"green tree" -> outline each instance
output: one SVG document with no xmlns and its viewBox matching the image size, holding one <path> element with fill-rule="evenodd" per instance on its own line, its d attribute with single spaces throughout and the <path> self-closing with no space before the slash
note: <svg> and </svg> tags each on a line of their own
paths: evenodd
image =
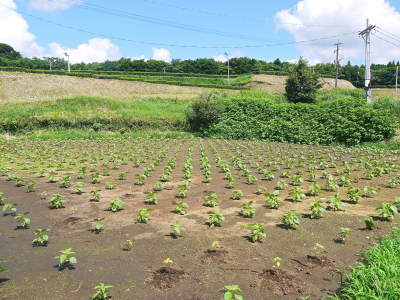
<svg viewBox="0 0 400 300">
<path fill-rule="evenodd" d="M 298 63 L 298 64 L 294 66 L 290 73 L 286 83 L 286 96 L 289 101 L 295 103 L 315 103 L 317 90 L 321 88 L 321 85 L 317 74 L 313 73 L 307 65 L 307 61 L 301 58 Z"/>
<path fill-rule="evenodd" d="M 16 51 L 10 46 L 8 44 L 0 43 L 0 56 L 4 57 L 8 59 L 13 59 L 13 60 L 22 58 L 19 52 Z"/>
</svg>

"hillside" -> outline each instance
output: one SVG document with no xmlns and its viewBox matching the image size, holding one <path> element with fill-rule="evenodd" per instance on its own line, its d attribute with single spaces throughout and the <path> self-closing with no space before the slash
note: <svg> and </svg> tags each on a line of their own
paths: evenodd
<svg viewBox="0 0 400 300">
<path fill-rule="evenodd" d="M 248 87 L 252 89 L 265 91 L 273 93 L 285 93 L 285 84 L 287 76 L 263 75 L 254 75 L 252 82 L 246 85 Z M 323 89 L 329 89 L 334 88 L 335 80 L 330 78 L 323 78 L 320 80 L 324 83 Z M 348 89 L 354 89 L 353 84 L 348 81 L 344 80 L 339 80 L 339 88 Z"/>
</svg>

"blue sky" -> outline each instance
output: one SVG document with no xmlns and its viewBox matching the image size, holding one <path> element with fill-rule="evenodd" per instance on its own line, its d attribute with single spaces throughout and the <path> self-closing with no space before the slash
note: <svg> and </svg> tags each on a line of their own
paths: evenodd
<svg viewBox="0 0 400 300">
<path fill-rule="evenodd" d="M 254 0 L 249 1 L 227 0 L 213 1 L 209 0 L 197 1 L 171 0 L 123 0 L 115 1 L 93 0 L 0 0 L 0 4 L 9 5 L 13 2 L 17 6 L 16 10 L 29 26 L 28 32 L 34 36 L 34 43 L 40 47 L 42 55 L 54 54 L 55 49 L 48 46 L 55 42 L 61 54 L 61 49 L 77 49 L 78 45 L 83 45 L 93 38 L 107 38 L 103 36 L 89 34 L 59 27 L 33 18 L 29 14 L 51 21 L 80 28 L 105 35 L 165 44 L 177 44 L 207 46 L 231 46 L 254 45 L 307 40 L 360 30 L 364 25 L 365 19 L 369 14 L 390 33 L 400 32 L 400 1 L 370 0 L 335 0 L 329 1 L 305 0 L 301 1 L 291 0 L 280 1 Z M 333 45 L 337 37 L 312 43 L 258 48 L 228 49 L 203 49 L 139 44 L 110 38 L 111 44 L 118 49 L 118 53 L 113 52 L 112 58 L 117 56 L 150 58 L 154 53 L 152 48 L 165 48 L 173 58 L 182 59 L 204 57 L 215 57 L 227 51 L 233 56 L 247 56 L 270 61 L 278 57 L 282 60 L 292 60 L 302 55 L 312 61 L 333 61 Z M 182 24 L 194 27 L 197 30 L 187 30 L 141 21 L 134 17 L 115 16 L 94 11 L 92 5 L 97 5 L 168 22 L 174 25 Z M 362 40 L 355 34 L 343 37 L 344 42 L 342 59 L 346 61 L 362 62 Z M 375 44 L 377 57 L 375 61 L 396 59 L 399 53 L 398 48 L 377 38 Z M 332 8 L 332 14 L 326 7 L 328 2 Z M 277 21 L 290 24 L 277 26 Z M 300 23 L 308 25 L 305 28 L 294 24 Z M 16 31 L 14 38 L 23 35 Z M 388 13 L 394 21 L 388 22 Z M 395 45 L 400 44 L 392 35 Z M 380 54 L 381 49 L 385 51 L 385 55 Z M 390 53 L 386 53 L 389 46 L 391 47 Z M 0 29 L 0 43 L 2 37 Z"/>
</svg>

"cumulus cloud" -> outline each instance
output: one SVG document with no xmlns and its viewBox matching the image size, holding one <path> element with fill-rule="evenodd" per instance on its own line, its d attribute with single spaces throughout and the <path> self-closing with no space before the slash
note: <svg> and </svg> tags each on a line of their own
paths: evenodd
<svg viewBox="0 0 400 300">
<path fill-rule="evenodd" d="M 278 28 L 284 29 L 293 35 L 296 41 L 301 41 L 330 36 L 362 30 L 366 27 L 366 19 L 369 18 L 371 24 L 375 24 L 387 31 L 396 34 L 400 31 L 400 13 L 386 0 L 332 0 L 328 1 L 314 0 L 302 0 L 292 7 L 278 12 L 275 16 Z M 333 39 L 329 40 L 323 40 L 311 43 L 298 44 L 298 47 L 305 58 L 314 61 L 333 62 L 334 58 L 334 49 L 333 44 L 336 40 Z M 376 31 L 376 36 L 372 35 L 372 57 L 373 63 L 384 63 L 391 60 L 397 59 L 400 55 L 400 49 L 377 38 L 380 36 L 386 39 L 391 39 Z M 344 43 L 342 46 L 341 56 L 346 60 L 350 60 L 363 61 L 363 40 L 355 33 L 340 37 L 340 41 Z M 319 27 L 306 25 L 324 25 Z M 400 43 L 394 41 L 396 45 Z"/>
<path fill-rule="evenodd" d="M 121 57 L 119 48 L 108 39 L 94 38 L 85 43 L 81 44 L 75 48 L 66 48 L 57 43 L 53 43 L 49 44 L 50 52 L 48 56 L 63 57 L 65 52 L 69 54 L 71 63 L 79 63 L 83 62 L 87 63 L 98 62 L 103 62 L 107 60 L 116 60 Z"/>
<path fill-rule="evenodd" d="M 212 58 L 216 61 L 224 63 L 227 62 L 227 58 L 225 54 L 220 54 L 215 56 Z M 235 58 L 244 57 L 244 53 L 243 53 L 239 50 L 234 52 L 228 55 L 230 59 Z"/>
<path fill-rule="evenodd" d="M 32 0 L 29 2 L 31 7 L 37 10 L 45 11 L 50 12 L 67 9 L 75 5 L 79 4 L 83 2 L 83 0 Z"/>
<path fill-rule="evenodd" d="M 151 59 L 158 60 L 166 62 L 171 62 L 172 58 L 171 52 L 167 49 L 163 48 L 152 48 L 153 54 Z"/>
<path fill-rule="evenodd" d="M 16 11 L 16 3 L 12 0 L 0 0 L 0 4 L 7 6 L 0 6 L 0 41 L 7 44 L 11 45 L 15 49 L 20 52 L 24 55 L 30 57 L 37 56 L 37 57 L 41 56 L 44 49 L 37 44 L 35 35 L 30 32 L 28 24 L 22 16 Z"/>
</svg>

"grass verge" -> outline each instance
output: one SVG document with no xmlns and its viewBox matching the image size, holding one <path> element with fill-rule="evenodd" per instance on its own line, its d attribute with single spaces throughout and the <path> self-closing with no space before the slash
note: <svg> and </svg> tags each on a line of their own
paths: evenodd
<svg viewBox="0 0 400 300">
<path fill-rule="evenodd" d="M 400 230 L 398 229 L 383 239 L 380 244 L 374 246 L 364 252 L 363 259 L 352 271 L 348 276 L 346 282 L 343 286 L 340 294 L 330 299 L 379 299 L 396 300 L 400 299 Z"/>
</svg>

